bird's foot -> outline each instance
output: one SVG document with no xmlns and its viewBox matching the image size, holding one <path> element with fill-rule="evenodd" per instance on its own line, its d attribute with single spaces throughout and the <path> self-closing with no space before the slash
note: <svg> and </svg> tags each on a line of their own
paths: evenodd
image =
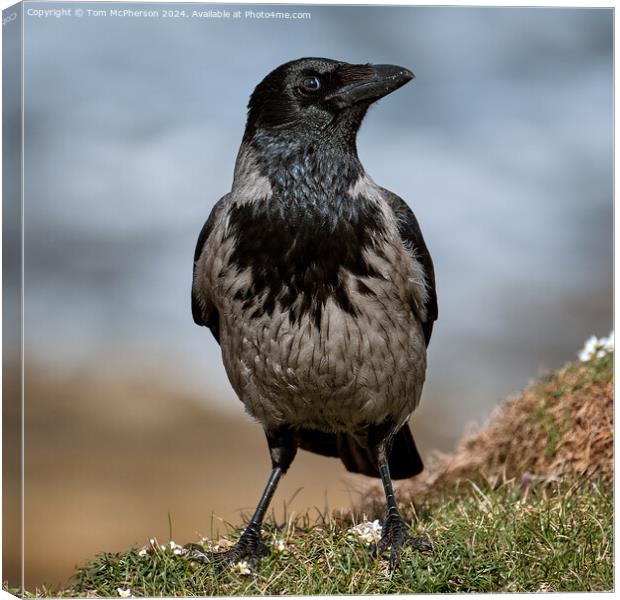
<svg viewBox="0 0 620 600">
<path fill-rule="evenodd" d="M 413 537 L 409 534 L 408 527 L 399 515 L 389 514 L 382 528 L 382 536 L 378 543 L 372 544 L 371 549 L 371 553 L 373 557 L 378 557 L 390 547 L 390 569 L 394 569 L 400 564 L 400 558 L 402 547 L 409 546 L 419 551 L 428 552 L 432 550 L 432 545 L 429 539 L 425 538 Z"/>
<path fill-rule="evenodd" d="M 258 570 L 261 558 L 269 553 L 267 547 L 261 539 L 260 526 L 249 524 L 245 529 L 236 544 L 229 550 L 222 552 L 213 552 L 207 551 L 200 545 L 191 543 L 184 546 L 187 558 L 206 564 L 213 564 L 218 573 L 223 571 L 226 567 L 240 563 L 243 561 L 247 562 L 247 568 L 254 571 Z M 246 568 L 245 564 L 240 567 Z M 247 570 L 244 574 L 250 573 Z"/>
</svg>

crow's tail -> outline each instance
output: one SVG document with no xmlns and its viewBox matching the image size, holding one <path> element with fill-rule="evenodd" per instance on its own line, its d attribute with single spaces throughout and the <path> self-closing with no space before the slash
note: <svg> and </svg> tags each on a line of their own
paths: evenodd
<svg viewBox="0 0 620 600">
<path fill-rule="evenodd" d="M 344 433 L 327 433 L 314 430 L 303 429 L 298 431 L 299 444 L 301 448 L 318 454 L 340 458 L 348 471 L 362 474 L 372 477 L 380 477 L 376 459 L 373 451 L 352 435 Z M 404 479 L 419 474 L 423 469 L 423 463 L 408 425 L 404 425 L 394 436 L 388 458 L 390 472 L 392 479 Z"/>
</svg>

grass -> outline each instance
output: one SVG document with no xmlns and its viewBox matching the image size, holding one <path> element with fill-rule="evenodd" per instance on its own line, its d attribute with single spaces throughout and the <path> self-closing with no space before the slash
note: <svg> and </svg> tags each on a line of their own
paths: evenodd
<svg viewBox="0 0 620 600">
<path fill-rule="evenodd" d="M 585 362 L 571 363 L 559 370 L 549 373 L 520 394 L 508 399 L 498 407 L 485 426 L 463 437 L 454 453 L 432 457 L 423 473 L 400 487 L 401 502 L 413 497 L 417 502 L 427 497 L 436 497 L 439 493 L 449 495 L 457 482 L 466 480 L 499 482 L 508 479 L 520 480 L 524 476 L 550 481 L 559 480 L 604 480 L 613 488 L 613 355 L 608 355 Z M 382 490 L 376 485 L 369 489 L 363 507 L 369 512 L 377 500 L 382 501 Z"/>
<path fill-rule="evenodd" d="M 435 545 L 431 554 L 404 549 L 400 568 L 391 573 L 385 559 L 371 559 L 365 542 L 349 532 L 353 517 L 340 515 L 299 516 L 278 527 L 272 520 L 265 525 L 265 538 L 270 544 L 270 553 L 263 560 L 257 573 L 243 575 L 233 568 L 217 575 L 211 565 L 198 564 L 156 544 L 144 557 L 137 547 L 121 554 L 101 553 L 75 574 L 66 590 L 40 589 L 25 596 L 119 596 L 119 589 L 134 596 L 290 595 L 480 592 L 613 591 L 613 422 L 612 355 L 585 363 L 575 363 L 550 375 L 507 403 L 482 431 L 465 439 L 455 454 L 444 458 L 426 474 L 399 488 L 400 500 L 412 498 L 421 504 L 402 507 L 414 535 L 427 535 Z M 234 542 L 240 530 L 233 530 L 221 546 Z M 285 551 L 278 551 L 275 541 L 285 539 Z M 371 513 L 374 500 L 359 508 Z"/>
<path fill-rule="evenodd" d="M 433 542 L 435 550 L 425 554 L 406 549 L 399 570 L 389 573 L 386 560 L 370 559 L 366 544 L 347 531 L 351 524 L 335 517 L 324 518 L 314 525 L 309 515 L 292 520 L 284 527 L 266 526 L 265 537 L 272 543 L 277 539 L 286 539 L 286 551 L 278 552 L 272 547 L 269 555 L 264 558 L 257 574 L 241 575 L 232 570 L 216 575 L 211 565 L 197 564 L 161 548 L 141 557 L 137 548 L 123 554 L 102 554 L 76 573 L 70 587 L 62 591 L 40 590 L 35 595 L 76 596 L 119 596 L 118 588 L 129 589 L 134 596 L 381 594 L 401 593 L 533 591 L 608 591 L 613 589 L 613 501 L 610 487 L 589 483 L 522 486 L 509 481 L 498 487 L 479 486 L 471 482 L 461 486 L 452 498 L 447 501 L 406 510 L 414 533 L 428 535 Z M 229 539 L 235 540 L 238 530 Z"/>
</svg>

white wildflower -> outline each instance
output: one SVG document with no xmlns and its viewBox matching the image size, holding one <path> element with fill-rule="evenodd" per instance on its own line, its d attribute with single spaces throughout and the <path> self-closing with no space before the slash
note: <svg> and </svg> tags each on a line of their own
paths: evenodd
<svg viewBox="0 0 620 600">
<path fill-rule="evenodd" d="M 595 358 L 602 358 L 608 354 L 614 353 L 614 332 L 612 331 L 607 338 L 603 337 L 599 338 L 592 336 L 586 340 L 585 344 L 582 350 L 578 353 L 578 357 L 581 362 L 587 362 Z"/>
<path fill-rule="evenodd" d="M 287 550 L 286 543 L 284 539 L 276 539 L 273 546 L 275 552 L 279 553 L 283 553 Z"/>
<path fill-rule="evenodd" d="M 199 541 L 199 545 L 206 549 L 206 551 L 211 552 L 218 550 L 219 548 L 213 541 L 208 538 L 204 537 L 202 537 Z"/>
<path fill-rule="evenodd" d="M 373 522 L 367 521 L 361 523 L 349 529 L 349 532 L 356 536 L 362 541 L 369 545 L 374 542 L 378 542 L 381 538 L 382 527 L 378 520 L 374 520 Z"/>
<path fill-rule="evenodd" d="M 131 591 L 129 588 L 125 589 L 121 588 L 117 588 L 118 595 L 122 598 L 128 598 L 132 597 Z"/>
<path fill-rule="evenodd" d="M 159 546 L 157 541 L 155 538 L 151 538 L 148 543 L 139 550 L 138 555 L 141 556 L 145 556 L 152 553 L 157 550 Z"/>
<path fill-rule="evenodd" d="M 234 566 L 234 570 L 240 574 L 241 575 L 249 575 L 251 574 L 251 570 L 247 561 L 239 561 L 241 562 L 237 562 Z"/>
<path fill-rule="evenodd" d="M 171 540 L 169 543 L 169 547 L 175 555 L 179 555 L 183 553 L 183 547 Z"/>
</svg>

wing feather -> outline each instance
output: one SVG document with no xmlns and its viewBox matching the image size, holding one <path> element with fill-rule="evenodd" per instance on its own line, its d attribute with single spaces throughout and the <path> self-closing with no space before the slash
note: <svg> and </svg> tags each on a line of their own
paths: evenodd
<svg viewBox="0 0 620 600">
<path fill-rule="evenodd" d="M 426 317 L 422 324 L 426 344 L 428 347 L 432 333 L 434 323 L 438 317 L 438 309 L 435 280 L 434 266 L 417 220 L 413 212 L 405 202 L 400 197 L 388 190 L 381 188 L 384 195 L 395 215 L 399 232 L 407 251 L 421 264 L 425 274 L 427 290 L 427 298 L 425 303 Z"/>
<path fill-rule="evenodd" d="M 192 315 L 196 324 L 208 327 L 219 344 L 220 339 L 219 328 L 219 312 L 208 297 L 197 283 L 197 268 L 199 261 L 204 259 L 203 255 L 208 239 L 212 233 L 220 213 L 229 195 L 227 194 L 216 203 L 201 230 L 197 242 L 194 255 L 192 284 L 191 301 Z"/>
</svg>

